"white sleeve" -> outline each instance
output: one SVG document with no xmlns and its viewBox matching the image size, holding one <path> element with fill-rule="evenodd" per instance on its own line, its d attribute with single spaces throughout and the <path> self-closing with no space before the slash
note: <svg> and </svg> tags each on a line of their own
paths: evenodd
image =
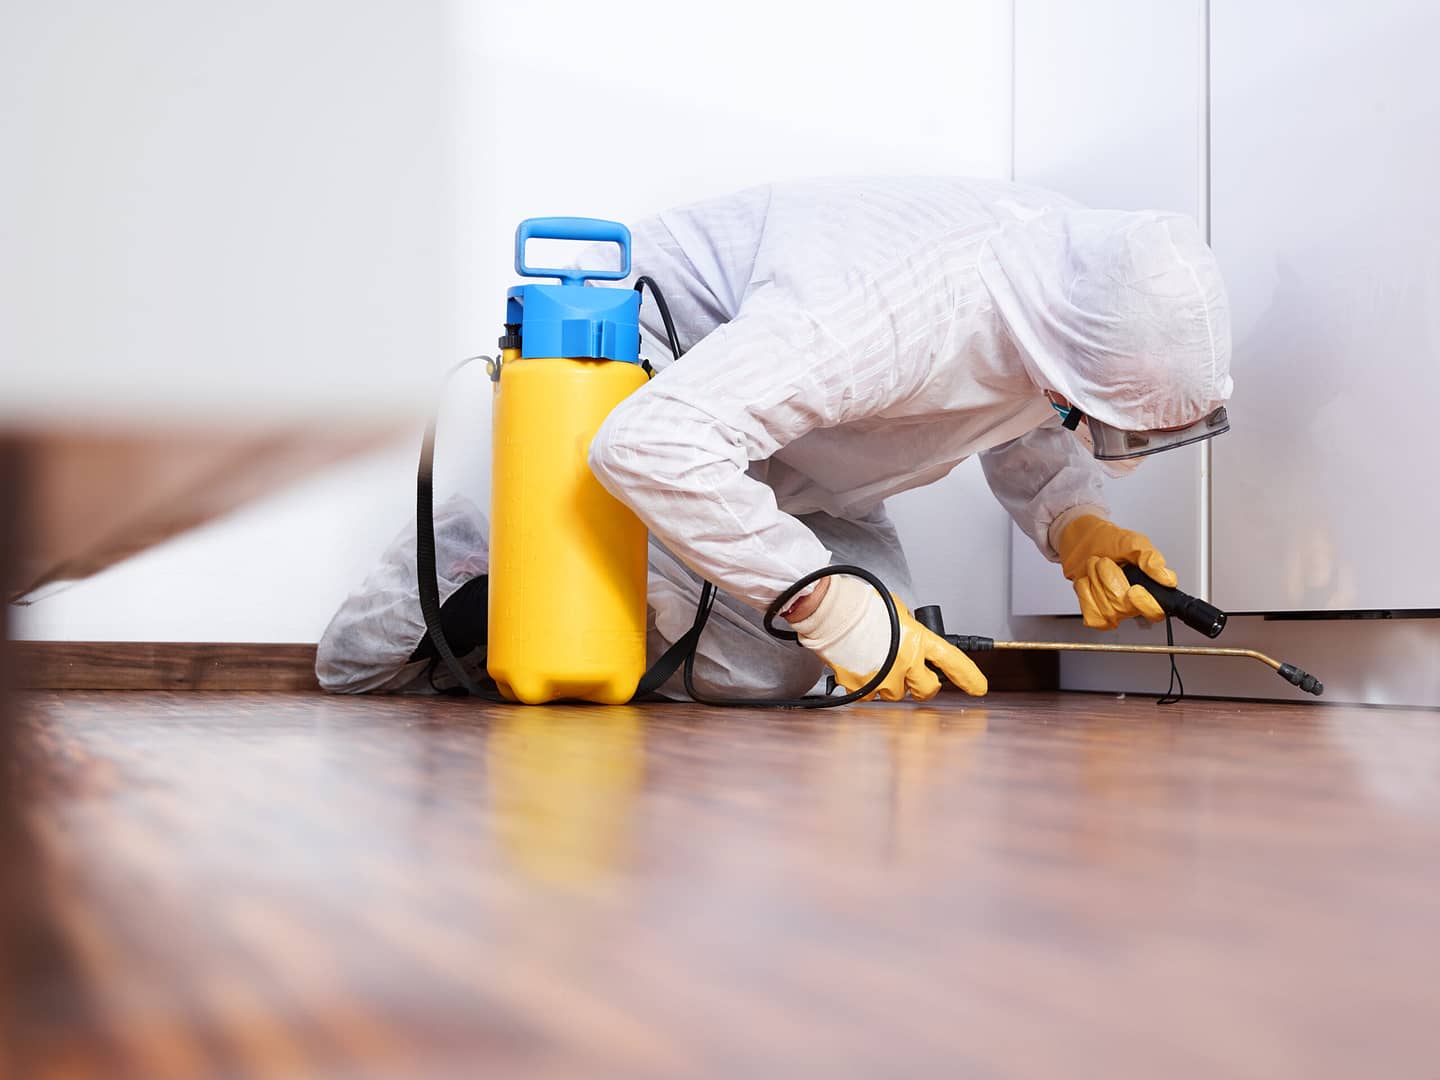
<svg viewBox="0 0 1440 1080">
<path fill-rule="evenodd" d="M 1056 421 L 1035 429 L 1020 437 L 980 453 L 980 459 L 989 487 L 1014 520 L 1049 561 L 1060 561 L 1051 539 L 1052 525 L 1062 518 L 1073 520 L 1082 511 L 1109 518 L 1103 490 L 1103 475 L 1092 455 Z"/>
<path fill-rule="evenodd" d="M 910 393 L 922 377 L 918 359 L 905 362 L 901 357 L 929 357 L 943 304 L 938 301 L 895 304 L 872 279 L 834 290 L 821 304 L 801 304 L 787 291 L 772 283 L 748 297 L 735 319 L 717 329 L 612 412 L 590 445 L 590 466 L 604 487 L 632 508 L 654 534 L 694 571 L 745 603 L 762 610 L 798 578 L 829 563 L 832 555 L 806 526 L 779 508 L 772 490 L 746 472 L 750 462 L 765 460 L 802 434 L 872 414 Z"/>
</svg>

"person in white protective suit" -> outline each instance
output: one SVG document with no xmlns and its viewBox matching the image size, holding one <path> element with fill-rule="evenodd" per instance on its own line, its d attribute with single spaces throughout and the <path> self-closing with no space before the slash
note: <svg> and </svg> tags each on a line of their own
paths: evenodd
<svg viewBox="0 0 1440 1080">
<path fill-rule="evenodd" d="M 793 696 L 813 688 L 828 666 L 847 690 L 864 685 L 882 666 L 890 643 L 889 619 L 879 595 L 858 577 L 825 577 L 784 612 L 805 648 L 776 641 L 761 628 L 762 612 L 798 578 L 832 563 L 860 565 L 880 577 L 903 604 L 914 603 L 904 549 L 884 510 L 886 498 L 939 479 L 977 453 L 990 488 L 1024 532 L 1072 581 L 1087 626 L 1112 629 L 1127 617 L 1163 618 L 1153 596 L 1126 580 L 1119 566 L 1133 562 L 1162 584 L 1177 584 L 1163 557 L 1144 536 L 1109 523 L 1101 470 L 1126 471 L 1147 455 L 1226 431 L 1224 404 L 1232 392 L 1228 308 L 1218 267 L 1191 220 L 1176 213 L 1090 210 L 1054 193 L 1008 183 L 933 179 L 841 179 L 764 186 L 667 212 L 633 226 L 632 275 L 653 277 L 669 302 L 684 357 L 671 359 L 656 304 L 642 304 L 642 349 L 659 374 L 614 410 L 590 445 L 590 466 L 603 485 L 636 512 L 650 530 L 650 661 L 690 628 L 703 576 L 721 590 L 695 660 L 696 689 L 706 697 Z M 317 671 L 328 689 L 404 688 L 419 677 L 423 626 L 412 594 L 413 554 L 378 586 L 351 597 L 322 640 Z M 963 653 L 919 625 L 903 606 L 901 651 L 878 695 L 888 700 L 932 697 L 941 687 L 927 660 L 972 695 L 986 692 L 985 677 Z M 452 556 L 473 563 L 471 533 L 484 528 L 453 508 L 462 538 Z M 361 643 L 378 635 L 398 650 L 393 661 L 372 662 Z M 446 536 L 436 528 L 444 578 Z M 664 692 L 683 697 L 678 675 Z"/>
</svg>

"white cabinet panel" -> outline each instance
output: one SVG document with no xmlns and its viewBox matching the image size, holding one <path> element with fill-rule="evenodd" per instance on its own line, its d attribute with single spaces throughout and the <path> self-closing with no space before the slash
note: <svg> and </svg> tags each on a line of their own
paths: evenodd
<svg viewBox="0 0 1440 1080">
<path fill-rule="evenodd" d="M 1204 9 L 1199 0 L 1158 4 L 1144 0 L 1101 0 L 1083 5 L 1054 0 L 1016 0 L 1014 178 L 1058 190 L 1096 207 L 1176 210 L 1199 217 L 1204 207 Z M 1201 453 L 1186 449 L 1160 456 L 1128 478 L 1110 482 L 1107 492 L 1115 521 L 1151 535 L 1190 591 L 1201 591 Z M 1021 615 L 1074 613 L 1077 605 L 1069 583 L 1037 553 L 1027 536 L 1013 531 L 1011 611 Z"/>
<path fill-rule="evenodd" d="M 1440 607 L 1440 573 L 1417 573 L 1411 551 L 1430 555 L 1440 523 L 1435 474 L 1440 458 L 1434 427 L 1440 392 L 1440 98 L 1433 51 L 1440 36 L 1440 8 L 1408 0 L 1375 0 L 1363 5 L 1272 0 L 1212 0 L 1212 231 L 1234 308 L 1236 390 L 1232 432 L 1214 442 L 1214 600 L 1228 609 L 1258 611 Z"/>
</svg>

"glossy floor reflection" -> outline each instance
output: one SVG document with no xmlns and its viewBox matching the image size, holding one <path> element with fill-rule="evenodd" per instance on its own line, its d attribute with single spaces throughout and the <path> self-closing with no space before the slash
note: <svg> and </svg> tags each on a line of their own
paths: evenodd
<svg viewBox="0 0 1440 1080">
<path fill-rule="evenodd" d="M 41 861 L 8 870 L 39 883 L 45 926 L 14 926 L 11 935 L 62 944 L 28 951 L 11 992 L 17 1075 L 513 1075 L 614 1077 L 767 1076 L 1431 1076 L 1440 1057 L 1434 971 L 1440 936 L 1440 714 L 1192 702 L 1158 710 L 1150 700 L 1078 695 L 997 695 L 981 706 L 949 695 L 937 706 L 869 706 L 823 715 L 666 707 L 500 709 L 451 700 L 341 700 L 295 695 L 68 693 L 31 695 L 25 707 L 27 822 Z"/>
</svg>

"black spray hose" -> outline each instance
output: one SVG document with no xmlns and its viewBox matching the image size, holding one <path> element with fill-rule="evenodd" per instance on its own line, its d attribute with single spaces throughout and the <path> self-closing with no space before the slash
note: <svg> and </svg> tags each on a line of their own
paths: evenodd
<svg viewBox="0 0 1440 1080">
<path fill-rule="evenodd" d="M 712 611 L 717 590 L 712 582 L 704 581 L 691 629 L 643 676 L 637 696 L 646 696 L 656 690 L 673 672 L 673 664 L 683 652 L 683 678 L 687 695 L 698 703 L 720 707 L 830 708 L 857 702 L 875 692 L 889 675 L 899 651 L 901 635 L 898 611 L 889 590 L 879 578 L 861 567 L 849 565 L 832 565 L 809 573 L 790 586 L 773 601 L 765 613 L 763 626 L 770 635 L 780 640 L 798 642 L 795 632 L 776 628 L 775 621 L 800 592 L 822 578 L 842 574 L 861 578 L 877 590 L 886 608 L 890 627 L 890 642 L 885 660 L 876 674 L 861 687 L 843 695 L 818 695 L 795 698 L 721 699 L 703 697 L 695 687 L 694 670 L 699 641 Z M 642 292 L 648 288 L 659 311 L 673 359 L 677 360 L 684 354 L 664 294 L 653 279 L 642 275 L 636 279 L 635 291 Z"/>
<path fill-rule="evenodd" d="M 418 600 L 428 636 L 439 658 L 465 693 L 490 701 L 501 702 L 505 700 L 497 691 L 480 685 L 468 674 L 454 653 L 443 630 L 436 563 L 437 559 L 433 517 L 433 477 L 434 453 L 439 413 L 438 406 L 427 425 L 423 438 L 417 474 L 416 536 Z M 451 368 L 445 377 L 445 383 L 474 359 L 483 359 L 489 361 L 489 357 L 470 357 Z M 434 667 L 432 662 L 429 675 L 433 686 Z"/>
<path fill-rule="evenodd" d="M 771 636 L 783 641 L 798 642 L 795 632 L 778 628 L 774 622 L 801 591 L 824 577 L 842 574 L 860 578 L 876 589 L 885 605 L 890 629 L 890 641 L 884 661 L 878 671 L 861 687 L 842 695 L 816 695 L 791 698 L 706 698 L 699 693 L 694 682 L 694 667 L 700 634 L 709 618 L 716 593 L 715 585 L 704 582 L 694 622 L 686 638 L 693 637 L 683 668 L 685 690 L 692 700 L 710 706 L 744 708 L 786 708 L 805 709 L 838 707 L 860 701 L 875 692 L 890 674 L 901 644 L 901 629 L 897 607 L 890 593 L 881 580 L 868 570 L 854 565 L 831 565 L 805 575 L 779 595 L 770 605 L 764 616 L 764 628 Z"/>
</svg>

